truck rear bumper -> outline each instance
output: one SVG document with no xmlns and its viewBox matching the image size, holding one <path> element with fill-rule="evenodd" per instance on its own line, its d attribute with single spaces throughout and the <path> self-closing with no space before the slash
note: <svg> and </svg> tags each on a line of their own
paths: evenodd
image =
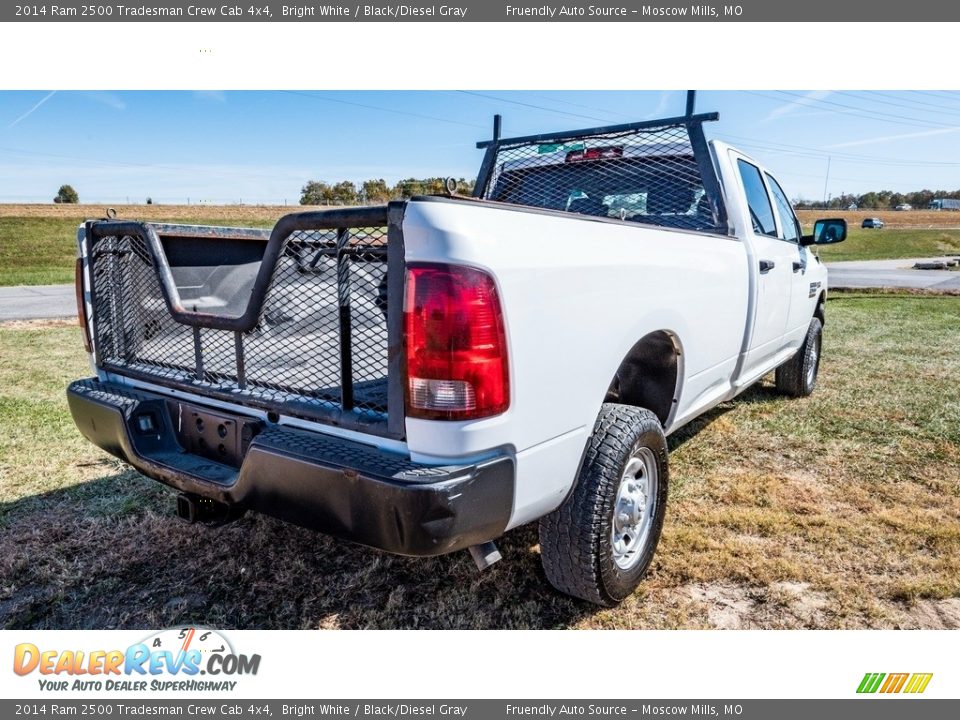
<svg viewBox="0 0 960 720">
<path fill-rule="evenodd" d="M 503 533 L 511 516 L 515 481 L 514 461 L 505 456 L 474 464 L 442 467 L 422 465 L 366 445 L 320 433 L 269 425 L 251 440 L 239 468 L 185 452 L 178 439 L 170 400 L 159 395 L 91 379 L 72 382 L 67 391 L 70 410 L 81 433 L 91 442 L 134 466 L 139 472 L 183 492 L 240 509 L 250 509 L 361 544 L 404 555 L 427 556 L 443 554 L 491 540 Z"/>
</svg>

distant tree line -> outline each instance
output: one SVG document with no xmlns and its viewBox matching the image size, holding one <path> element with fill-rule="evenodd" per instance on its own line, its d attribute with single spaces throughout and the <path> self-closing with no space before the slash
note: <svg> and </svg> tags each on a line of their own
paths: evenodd
<svg viewBox="0 0 960 720">
<path fill-rule="evenodd" d="M 832 198 L 826 203 L 801 199 L 795 201 L 795 207 L 800 209 L 813 208 L 845 209 L 853 205 L 861 209 L 891 209 L 904 204 L 910 205 L 915 209 L 926 209 L 932 200 L 948 198 L 953 199 L 960 199 L 960 190 L 950 191 L 941 190 L 935 191 L 926 189 L 917 191 L 904 193 L 899 193 L 887 190 L 873 191 L 858 195 L 845 193 Z"/>
<path fill-rule="evenodd" d="M 364 181 L 358 185 L 350 181 L 329 182 L 310 180 L 301 189 L 300 205 L 357 205 L 371 203 L 380 203 L 396 199 L 404 199 L 419 195 L 446 194 L 446 178 L 438 177 L 421 179 L 413 178 L 402 180 L 391 186 L 383 178 Z M 461 178 L 457 180 L 457 194 L 472 195 L 475 181 Z"/>
</svg>

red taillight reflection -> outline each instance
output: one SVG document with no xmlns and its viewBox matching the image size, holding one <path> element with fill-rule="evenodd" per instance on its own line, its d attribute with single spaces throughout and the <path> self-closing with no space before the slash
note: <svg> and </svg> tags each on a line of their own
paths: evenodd
<svg viewBox="0 0 960 720">
<path fill-rule="evenodd" d="M 423 264 L 407 267 L 404 309 L 405 339 L 407 366 L 406 410 L 409 417 L 436 419 L 474 419 L 503 413 L 509 405 L 509 375 L 503 318 L 498 294 L 492 278 L 485 272 L 468 267 L 434 264 Z"/>
<path fill-rule="evenodd" d="M 615 146 L 617 147 L 610 147 L 594 148 L 571 151 L 566 154 L 565 161 L 571 163 L 602 159 L 623 157 L 623 147 Z"/>
</svg>

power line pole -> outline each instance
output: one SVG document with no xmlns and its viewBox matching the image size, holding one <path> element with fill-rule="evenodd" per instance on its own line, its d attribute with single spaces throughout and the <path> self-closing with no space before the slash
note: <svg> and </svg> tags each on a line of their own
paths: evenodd
<svg viewBox="0 0 960 720">
<path fill-rule="evenodd" d="M 826 206 L 829 178 L 832 156 L 828 156 L 828 160 L 824 188 L 824 206 Z"/>
</svg>

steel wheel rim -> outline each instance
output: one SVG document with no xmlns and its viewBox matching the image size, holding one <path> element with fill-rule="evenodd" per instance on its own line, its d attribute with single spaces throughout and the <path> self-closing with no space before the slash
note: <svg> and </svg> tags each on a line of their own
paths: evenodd
<svg viewBox="0 0 960 720">
<path fill-rule="evenodd" d="M 652 529 L 658 494 L 658 471 L 655 455 L 649 448 L 640 447 L 628 459 L 621 476 L 613 509 L 611 536 L 612 556 L 616 565 L 625 571 L 633 568 L 641 559 Z"/>
<path fill-rule="evenodd" d="M 817 337 L 811 348 L 809 363 L 806 373 L 807 386 L 810 387 L 813 385 L 816 375 L 818 366 L 820 351 L 820 338 Z"/>
</svg>

